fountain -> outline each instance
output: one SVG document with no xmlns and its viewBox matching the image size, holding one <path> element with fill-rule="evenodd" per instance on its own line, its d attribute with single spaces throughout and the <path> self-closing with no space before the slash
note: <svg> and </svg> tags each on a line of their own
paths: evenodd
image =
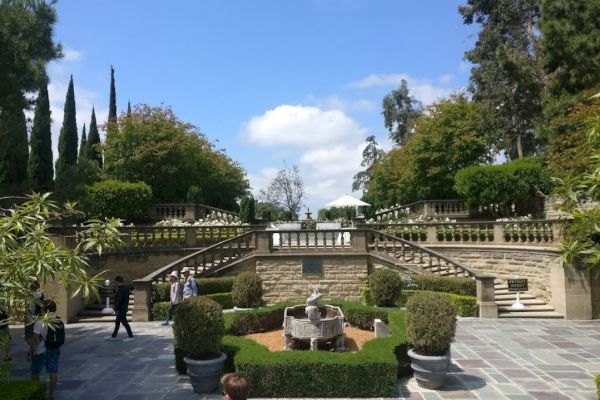
<svg viewBox="0 0 600 400">
<path fill-rule="evenodd" d="M 312 294 L 307 300 L 307 306 L 301 305 L 286 308 L 284 312 L 283 337 L 285 344 L 285 349 L 290 351 L 293 347 L 293 342 L 297 340 L 302 341 L 310 341 L 310 351 L 317 351 L 318 342 L 334 341 L 335 351 L 344 351 L 345 338 L 344 329 L 344 315 L 339 307 L 328 305 L 319 306 L 319 301 L 322 296 L 320 288 L 315 288 Z"/>
</svg>

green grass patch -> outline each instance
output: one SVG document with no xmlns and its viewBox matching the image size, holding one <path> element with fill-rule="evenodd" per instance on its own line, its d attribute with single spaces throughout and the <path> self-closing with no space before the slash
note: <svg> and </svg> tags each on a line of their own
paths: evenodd
<svg viewBox="0 0 600 400">
<path fill-rule="evenodd" d="M 14 400 L 42 400 L 46 399 L 46 389 L 45 385 L 28 380 L 26 381 L 16 380 L 14 381 L 10 381 L 0 382 L 0 398 Z"/>
</svg>

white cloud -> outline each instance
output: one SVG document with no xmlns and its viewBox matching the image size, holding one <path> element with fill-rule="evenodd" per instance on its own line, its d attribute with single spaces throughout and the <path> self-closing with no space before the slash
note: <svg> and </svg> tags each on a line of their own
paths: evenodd
<svg viewBox="0 0 600 400">
<path fill-rule="evenodd" d="M 78 61 L 83 57 L 83 53 L 71 48 L 64 48 L 63 51 L 64 56 L 63 59 L 65 61 Z"/>
<path fill-rule="evenodd" d="M 345 113 L 348 112 L 371 112 L 377 110 L 378 106 L 378 103 L 372 100 L 362 99 L 355 100 L 345 99 L 335 95 L 320 99 L 320 98 L 309 97 L 309 102 L 314 104 L 319 107 L 328 110 L 338 110 Z"/>
<path fill-rule="evenodd" d="M 242 129 L 243 136 L 253 143 L 261 146 L 270 147 L 281 146 L 308 147 L 349 140 L 359 140 L 364 136 L 366 131 L 350 118 L 340 111 L 336 110 L 325 111 L 319 108 L 297 105 L 282 105 L 251 119 Z"/>
<path fill-rule="evenodd" d="M 438 77 L 439 81 L 443 84 L 447 84 L 454 80 L 454 75 L 450 74 L 444 74 Z"/>
<path fill-rule="evenodd" d="M 406 80 L 410 91 L 415 97 L 426 105 L 430 104 L 438 99 L 449 95 L 452 91 L 451 89 L 434 85 L 430 81 L 411 77 L 407 74 L 372 74 L 350 85 L 350 88 L 359 89 L 365 89 L 384 86 L 395 87 L 399 86 L 403 80 Z"/>
<path fill-rule="evenodd" d="M 298 165 L 304 184 L 306 194 L 305 205 L 314 211 L 324 207 L 324 204 L 342 195 L 351 193 L 352 178 L 361 169 L 362 153 L 368 132 L 340 110 L 328 111 L 315 107 L 282 105 L 250 120 L 243 128 L 243 135 L 255 144 L 277 146 L 277 153 L 286 154 L 286 166 Z M 257 172 L 250 172 L 248 176 L 255 195 L 262 189 L 266 189 L 282 165 L 274 166 L 270 165 Z M 360 193 L 355 193 L 355 197 L 360 197 Z M 298 154 L 298 157 L 288 156 Z"/>
</svg>

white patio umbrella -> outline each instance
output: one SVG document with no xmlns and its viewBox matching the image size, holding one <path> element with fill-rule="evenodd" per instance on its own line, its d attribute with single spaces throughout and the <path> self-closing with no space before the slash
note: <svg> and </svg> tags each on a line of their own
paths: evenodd
<svg viewBox="0 0 600 400">
<path fill-rule="evenodd" d="M 348 195 L 345 195 L 341 197 L 326 204 L 327 207 L 356 207 L 357 215 L 358 217 L 358 206 L 371 206 L 370 204 L 358 199 Z"/>
</svg>

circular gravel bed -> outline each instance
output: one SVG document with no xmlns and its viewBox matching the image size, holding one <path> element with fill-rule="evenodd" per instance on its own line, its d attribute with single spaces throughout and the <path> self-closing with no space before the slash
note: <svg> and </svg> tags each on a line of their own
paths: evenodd
<svg viewBox="0 0 600 400">
<path fill-rule="evenodd" d="M 283 329 L 279 329 L 277 330 L 251 334 L 244 336 L 269 348 L 270 351 L 284 351 L 284 342 L 282 337 Z M 345 343 L 346 351 L 352 352 L 356 352 L 361 349 L 364 343 L 374 338 L 374 332 L 351 327 L 345 327 L 344 331 L 346 335 L 346 339 Z M 324 343 L 319 345 L 319 349 L 328 350 L 332 347 Z M 300 343 L 297 349 L 308 349 L 308 342 L 304 343 Z"/>
</svg>

